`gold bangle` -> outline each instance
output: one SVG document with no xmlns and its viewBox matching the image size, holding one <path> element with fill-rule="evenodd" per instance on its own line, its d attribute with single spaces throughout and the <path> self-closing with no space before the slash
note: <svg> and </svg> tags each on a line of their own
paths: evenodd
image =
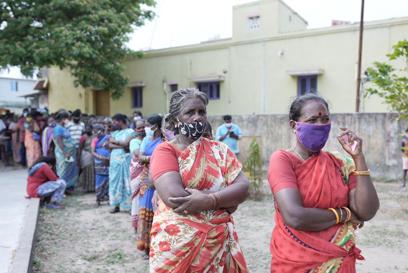
<svg viewBox="0 0 408 273">
<path fill-rule="evenodd" d="M 336 223 L 337 225 L 340 221 L 338 212 L 333 208 L 332 208 L 327 209 L 331 211 L 335 214 L 336 219 Z"/>
<path fill-rule="evenodd" d="M 351 210 L 347 207 L 341 207 L 345 209 L 347 213 L 347 217 L 345 222 L 349 222 L 351 219 L 352 215 Z"/>
<path fill-rule="evenodd" d="M 361 171 L 354 170 L 350 173 L 353 175 L 360 176 L 370 176 L 370 170 L 368 169 L 369 170 Z"/>
</svg>

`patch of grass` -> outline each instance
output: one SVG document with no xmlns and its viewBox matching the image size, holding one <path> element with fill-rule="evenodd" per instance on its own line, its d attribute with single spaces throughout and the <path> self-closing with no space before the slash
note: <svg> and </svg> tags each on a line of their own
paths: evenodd
<svg viewBox="0 0 408 273">
<path fill-rule="evenodd" d="M 33 270 L 34 272 L 39 271 L 42 269 L 43 265 L 41 261 L 38 257 L 34 257 L 32 265 L 33 266 Z"/>
<path fill-rule="evenodd" d="M 99 255 L 95 254 L 89 254 L 91 255 L 83 256 L 82 255 L 82 259 L 86 260 L 84 261 L 92 262 L 97 260 L 101 257 Z"/>
<path fill-rule="evenodd" d="M 108 264 L 118 264 L 123 262 L 124 260 L 125 255 L 122 250 L 117 250 L 111 253 L 106 256 L 105 261 Z"/>
</svg>

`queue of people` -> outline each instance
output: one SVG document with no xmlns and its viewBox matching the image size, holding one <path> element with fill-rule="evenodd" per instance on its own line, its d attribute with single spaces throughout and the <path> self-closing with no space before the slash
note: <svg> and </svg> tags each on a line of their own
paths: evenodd
<svg viewBox="0 0 408 273">
<path fill-rule="evenodd" d="M 99 122 L 94 121 L 87 125 L 82 124 L 77 114 L 60 111 L 48 119 L 48 124 L 38 122 L 36 115 L 26 115 L 24 125 L 25 137 L 33 138 L 24 145 L 34 145 L 26 150 L 29 169 L 27 192 L 30 197 L 50 198 L 50 208 L 61 208 L 64 195 L 72 193 L 82 175 L 84 190 L 95 190 L 97 203 L 109 201 L 112 213 L 130 211 L 132 226 L 136 233 L 136 246 L 149 261 L 150 272 L 248 272 L 244 253 L 240 247 L 237 233 L 234 227 L 233 214 L 248 195 L 249 182 L 242 170 L 242 165 L 238 159 L 237 141 L 241 138 L 241 129 L 233 123 L 231 115 L 224 116 L 225 123 L 218 128 L 214 140 L 207 117 L 208 96 L 196 89 L 182 89 L 173 93 L 170 101 L 169 112 L 166 116 L 154 115 L 144 120 L 141 113 L 136 113 L 130 125 L 126 116 L 119 114 Z M 371 178 L 362 149 L 363 140 L 347 128 L 338 136 L 338 140 L 347 156 L 323 151 L 331 129 L 331 122 L 328 104 L 323 98 L 315 95 L 305 95 L 295 99 L 290 107 L 289 122 L 295 144 L 291 149 L 274 151 L 269 162 L 268 179 L 274 197 L 275 221 L 270 247 L 272 256 L 271 263 L 271 272 L 327 272 L 354 273 L 356 260 L 363 258 L 356 244 L 355 231 L 375 215 L 379 207 L 379 200 Z M 50 157 L 50 148 L 54 153 L 54 157 Z"/>
</svg>

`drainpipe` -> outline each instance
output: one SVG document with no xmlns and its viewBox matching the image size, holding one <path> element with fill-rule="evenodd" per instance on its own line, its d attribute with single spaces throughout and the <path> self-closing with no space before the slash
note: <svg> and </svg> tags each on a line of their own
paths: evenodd
<svg viewBox="0 0 408 273">
<path fill-rule="evenodd" d="M 360 110 L 360 98 L 361 78 L 361 72 L 362 52 L 363 39 L 364 13 L 364 1 L 366 0 L 361 0 L 361 12 L 360 23 L 359 36 L 358 57 L 357 79 L 356 88 L 356 99 L 355 112 L 359 112 Z"/>
</svg>

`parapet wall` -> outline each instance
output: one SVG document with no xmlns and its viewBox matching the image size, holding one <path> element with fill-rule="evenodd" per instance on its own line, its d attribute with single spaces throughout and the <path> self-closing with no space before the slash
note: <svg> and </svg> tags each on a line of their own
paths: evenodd
<svg viewBox="0 0 408 273">
<path fill-rule="evenodd" d="M 329 141 L 325 148 L 327 151 L 343 151 L 336 138 L 340 131 L 339 127 L 346 127 L 356 132 L 359 136 L 363 138 L 363 147 L 367 162 L 374 178 L 382 180 L 396 180 L 401 178 L 402 172 L 402 167 L 400 146 L 403 133 L 407 127 L 407 122 L 398 119 L 398 115 L 394 113 L 353 113 L 349 114 L 331 114 L 332 128 Z M 288 115 L 237 115 L 233 117 L 233 122 L 239 125 L 243 132 L 243 137 L 240 143 L 241 154 L 240 158 L 243 162 L 247 156 L 247 150 L 250 143 L 255 136 L 261 148 L 262 157 L 265 170 L 267 167 L 270 155 L 275 151 L 279 149 L 289 149 L 293 144 L 295 140 L 295 136 L 293 132 L 289 127 Z M 209 119 L 213 127 L 214 134 L 218 126 L 223 123 L 221 116 L 211 116 Z"/>
</svg>

